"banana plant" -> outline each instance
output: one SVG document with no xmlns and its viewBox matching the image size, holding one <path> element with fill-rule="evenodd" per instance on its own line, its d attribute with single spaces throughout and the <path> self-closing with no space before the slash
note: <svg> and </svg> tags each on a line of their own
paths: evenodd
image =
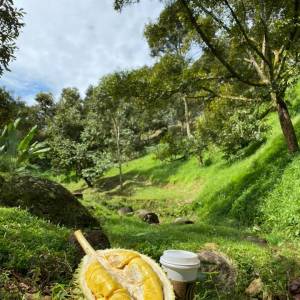
<svg viewBox="0 0 300 300">
<path fill-rule="evenodd" d="M 0 171 L 13 172 L 19 172 L 23 171 L 30 166 L 30 159 L 40 156 L 50 150 L 44 142 L 32 142 L 37 132 L 37 126 L 32 127 L 26 135 L 22 138 L 20 137 L 20 133 L 18 129 L 21 119 L 18 119 L 5 126 L 0 135 Z"/>
</svg>

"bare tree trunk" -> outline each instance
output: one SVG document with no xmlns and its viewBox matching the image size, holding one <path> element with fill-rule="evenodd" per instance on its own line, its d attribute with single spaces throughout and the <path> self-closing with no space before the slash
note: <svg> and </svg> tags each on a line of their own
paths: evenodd
<svg viewBox="0 0 300 300">
<path fill-rule="evenodd" d="M 190 138 L 192 136 L 191 133 L 190 128 L 189 111 L 188 104 L 185 96 L 183 96 L 184 108 L 185 113 L 185 117 L 186 133 L 188 138 Z"/>
<path fill-rule="evenodd" d="M 118 123 L 115 121 L 114 120 L 114 125 L 116 141 L 117 151 L 118 166 L 119 170 L 119 180 L 120 188 L 123 189 L 123 181 L 122 164 L 121 150 L 120 145 L 120 126 L 116 124 Z"/>
<path fill-rule="evenodd" d="M 290 153 L 294 153 L 298 151 L 299 149 L 298 141 L 293 124 L 292 123 L 290 115 L 287 106 L 285 102 L 282 98 L 278 96 L 274 93 L 271 94 L 273 100 L 277 101 L 276 102 L 277 111 L 281 127 L 285 140 L 287 144 L 288 150 Z"/>
</svg>

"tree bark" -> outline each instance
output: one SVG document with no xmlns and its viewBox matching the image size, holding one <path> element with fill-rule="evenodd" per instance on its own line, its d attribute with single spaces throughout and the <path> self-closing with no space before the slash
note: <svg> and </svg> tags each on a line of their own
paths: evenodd
<svg viewBox="0 0 300 300">
<path fill-rule="evenodd" d="M 276 106 L 279 119 L 281 127 L 285 140 L 287 144 L 288 150 L 290 153 L 294 153 L 300 150 L 299 149 L 298 141 L 294 127 L 292 123 L 290 115 L 286 104 L 284 100 L 280 97 L 272 93 L 272 97 L 275 101 L 276 98 Z"/>
<path fill-rule="evenodd" d="M 187 101 L 185 96 L 183 96 L 184 108 L 185 113 L 185 117 L 186 133 L 188 138 L 191 138 L 190 124 L 189 115 L 189 110 Z"/>
<path fill-rule="evenodd" d="M 116 141 L 117 151 L 118 166 L 119 170 L 119 178 L 120 188 L 123 189 L 123 181 L 122 164 L 121 150 L 120 145 L 120 126 L 116 123 L 118 122 L 114 121 L 114 125 Z"/>
</svg>

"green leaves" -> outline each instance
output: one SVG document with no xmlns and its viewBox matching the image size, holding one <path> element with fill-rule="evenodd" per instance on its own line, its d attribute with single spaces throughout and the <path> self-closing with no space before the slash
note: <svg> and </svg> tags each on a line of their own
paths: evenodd
<svg viewBox="0 0 300 300">
<path fill-rule="evenodd" d="M 30 166 L 30 160 L 34 157 L 40 156 L 49 151 L 51 149 L 47 147 L 45 142 L 32 142 L 37 132 L 37 126 L 35 126 L 29 130 L 29 132 L 22 138 L 20 138 L 20 133 L 18 129 L 21 119 L 19 118 L 5 126 L 1 133 L 0 138 L 0 156 L 1 160 L 0 169 L 2 171 L 15 172 L 19 172 L 24 170 Z"/>
<path fill-rule="evenodd" d="M 9 70 L 8 66 L 12 59 L 14 59 L 14 52 L 17 48 L 15 42 L 15 41 L 19 35 L 21 29 L 24 25 L 22 21 L 24 14 L 24 10 L 14 7 L 13 1 L 9 0 L 2 0 L 0 3 L 0 77 L 5 70 Z"/>
</svg>

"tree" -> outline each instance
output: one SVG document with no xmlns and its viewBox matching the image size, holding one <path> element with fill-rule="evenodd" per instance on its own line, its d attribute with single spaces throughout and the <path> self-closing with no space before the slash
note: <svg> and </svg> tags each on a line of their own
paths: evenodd
<svg viewBox="0 0 300 300">
<path fill-rule="evenodd" d="M 76 159 L 76 147 L 79 142 L 80 144 L 80 137 L 83 130 L 83 117 L 82 110 L 83 112 L 82 101 L 79 92 L 76 88 L 66 88 L 62 90 L 60 99 L 57 104 L 53 118 L 48 118 L 47 129 L 47 134 L 49 138 L 49 144 L 52 150 L 51 153 L 52 165 L 56 168 L 63 171 L 68 172 L 75 170 L 79 177 L 81 174 L 81 162 Z"/>
<path fill-rule="evenodd" d="M 103 147 L 106 151 L 110 153 L 112 158 L 117 164 L 119 171 L 119 177 L 120 187 L 123 188 L 123 172 L 122 168 L 124 160 L 132 155 L 135 134 L 133 130 L 137 116 L 134 106 L 131 102 L 133 98 L 131 88 L 131 77 L 129 72 L 117 72 L 103 77 L 98 84 L 93 90 L 87 103 L 88 109 L 87 119 L 96 120 L 98 131 L 98 133 L 101 132 L 104 144 Z"/>
<path fill-rule="evenodd" d="M 17 47 L 15 41 L 19 35 L 21 29 L 24 25 L 22 19 L 25 12 L 21 9 L 17 9 L 13 4 L 13 0 L 1 0 L 0 3 L 0 77 L 5 70 L 9 70 L 8 66 L 12 59 L 14 59 L 14 53 Z"/>
<path fill-rule="evenodd" d="M 290 152 L 298 151 L 298 142 L 286 103 L 283 98 L 292 78 L 299 71 L 299 51 L 300 41 L 299 36 L 300 28 L 300 0 L 291 1 L 251 0 L 246 1 L 230 0 L 213 1 L 209 0 L 178 0 L 166 5 L 164 12 L 168 10 L 169 5 L 181 5 L 179 19 L 193 37 L 190 41 L 198 44 L 204 54 L 206 53 L 218 63 L 221 72 L 226 72 L 231 81 L 239 84 L 242 90 L 252 91 L 254 95 L 253 99 L 257 99 L 257 95 L 276 107 L 283 134 Z M 117 0 L 114 7 L 119 10 L 125 5 L 137 2 L 128 0 Z"/>
<path fill-rule="evenodd" d="M 35 100 L 37 103 L 37 108 L 36 106 L 38 120 L 38 124 L 40 128 L 44 128 L 46 125 L 48 119 L 53 117 L 54 115 L 55 105 L 54 98 L 52 94 L 53 93 L 40 92 L 35 96 Z"/>
</svg>

